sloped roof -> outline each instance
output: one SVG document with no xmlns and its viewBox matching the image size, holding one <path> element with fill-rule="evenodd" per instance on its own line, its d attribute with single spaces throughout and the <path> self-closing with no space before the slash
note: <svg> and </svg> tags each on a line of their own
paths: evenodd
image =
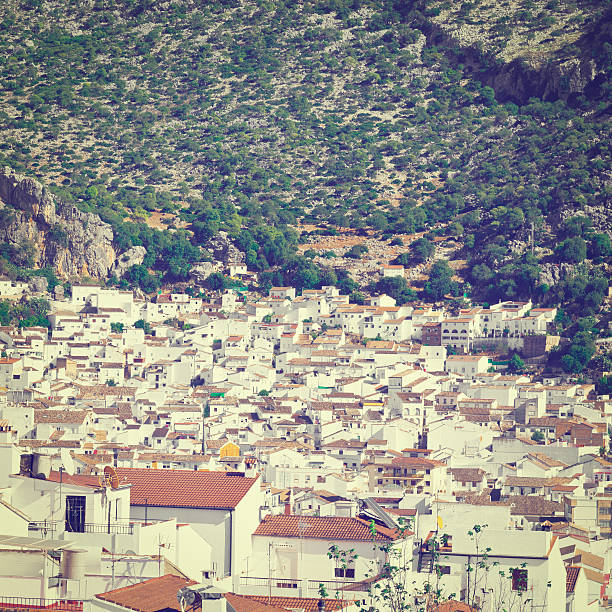
<svg viewBox="0 0 612 612">
<path fill-rule="evenodd" d="M 270 598 L 266 595 L 245 595 L 242 597 L 263 603 L 269 603 L 274 606 L 278 606 L 290 610 L 299 610 L 305 612 L 316 612 L 318 609 L 319 598 L 277 597 L 274 596 Z M 331 611 L 340 610 L 346 607 L 353 605 L 353 602 L 333 599 L 325 599 L 325 611 Z"/>
<path fill-rule="evenodd" d="M 261 602 L 247 596 L 238 595 L 233 593 L 227 593 L 223 596 L 236 612 L 289 612 L 287 608 L 282 608 L 275 605 L 269 605 L 266 597 L 266 603 Z"/>
<path fill-rule="evenodd" d="M 169 574 L 166 575 L 96 595 L 96 598 L 105 601 L 140 612 L 157 612 L 161 610 L 181 610 L 177 598 L 177 593 L 180 588 L 196 584 L 195 581 Z"/>
<path fill-rule="evenodd" d="M 359 518 L 345 517 L 327 517 L 288 515 L 268 515 L 261 522 L 255 531 L 253 535 L 305 538 L 311 539 L 336 540 L 365 541 L 389 542 L 398 538 L 398 532 L 378 525 L 373 535 L 369 522 Z"/>
<path fill-rule="evenodd" d="M 131 505 L 142 505 L 172 507 L 211 509 L 232 509 L 236 507 L 258 479 L 225 472 L 164 469 L 160 470 L 142 468 L 116 468 L 120 484 L 131 484 Z"/>
<path fill-rule="evenodd" d="M 462 482 L 482 482 L 486 475 L 485 471 L 479 468 L 452 468 L 448 470 L 452 475 L 454 480 Z"/>
<path fill-rule="evenodd" d="M 576 583 L 581 569 L 580 567 L 572 566 L 566 566 L 566 593 L 573 593 L 575 588 Z"/>
</svg>

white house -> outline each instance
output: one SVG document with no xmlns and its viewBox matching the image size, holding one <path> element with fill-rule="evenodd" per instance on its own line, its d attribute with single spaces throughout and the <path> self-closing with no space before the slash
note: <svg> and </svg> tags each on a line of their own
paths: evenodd
<svg viewBox="0 0 612 612">
<path fill-rule="evenodd" d="M 259 511 L 263 498 L 258 477 L 249 478 L 237 473 L 163 469 L 165 470 L 118 468 L 119 482 L 131 484 L 130 515 L 132 519 L 167 520 L 174 517 L 180 523 L 187 523 L 213 548 L 212 565 L 209 569 L 209 577 L 223 578 L 231 575 L 234 581 L 245 569 L 246 558 L 251 554 L 251 535 L 259 523 Z"/>
</svg>

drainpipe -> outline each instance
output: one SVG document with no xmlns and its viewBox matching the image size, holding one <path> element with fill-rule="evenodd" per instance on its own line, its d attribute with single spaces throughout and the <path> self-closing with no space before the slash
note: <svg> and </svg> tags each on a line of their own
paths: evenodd
<svg viewBox="0 0 612 612">
<path fill-rule="evenodd" d="M 233 514 L 234 510 L 230 508 L 229 520 L 230 518 L 230 531 L 229 554 L 229 570 L 232 577 L 232 584 L 235 591 L 236 586 L 234 583 L 236 578 L 233 566 L 233 556 L 234 558 L 233 551 L 234 542 L 233 533 Z"/>
</svg>

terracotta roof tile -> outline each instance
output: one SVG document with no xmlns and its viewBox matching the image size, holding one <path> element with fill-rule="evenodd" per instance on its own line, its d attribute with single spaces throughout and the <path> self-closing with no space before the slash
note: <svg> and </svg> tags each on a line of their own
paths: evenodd
<svg viewBox="0 0 612 612">
<path fill-rule="evenodd" d="M 305 538 L 331 540 L 372 541 L 372 535 L 369 522 L 359 518 L 343 517 L 324 517 L 310 516 L 306 517 L 295 515 L 269 515 L 263 519 L 253 535 Z M 376 526 L 375 540 L 381 542 L 387 542 L 395 540 L 398 536 L 397 532 L 384 527 Z"/>
<path fill-rule="evenodd" d="M 226 593 L 225 598 L 232 607 L 235 612 L 288 612 L 288 608 L 282 608 L 275 605 L 269 605 L 266 598 L 266 603 L 261 602 L 247 596 L 243 596 L 232 593 Z"/>
<path fill-rule="evenodd" d="M 297 610 L 305 612 L 317 612 L 319 598 L 278 597 L 269 597 L 265 595 L 246 595 L 243 597 L 264 603 L 269 603 L 274 606 L 278 606 L 290 610 Z M 325 599 L 325 610 L 330 611 L 341 610 L 354 604 L 353 602 L 330 599 Z"/>
<path fill-rule="evenodd" d="M 96 595 L 96 598 L 111 603 L 140 612 L 156 612 L 160 610 L 180 610 L 180 606 L 177 600 L 177 593 L 180 588 L 195 584 L 197 582 L 177 576 L 168 574 L 163 576 Z"/>
<path fill-rule="evenodd" d="M 581 567 L 571 566 L 566 566 L 566 593 L 573 593 L 575 588 L 576 583 L 580 572 Z"/>
<path fill-rule="evenodd" d="M 166 469 L 162 470 L 133 468 L 118 468 L 117 473 L 121 484 L 131 484 L 131 505 L 145 505 L 145 501 L 150 506 L 185 507 L 191 508 L 224 509 L 235 508 L 259 478 L 250 478 L 225 472 L 182 470 Z"/>
</svg>

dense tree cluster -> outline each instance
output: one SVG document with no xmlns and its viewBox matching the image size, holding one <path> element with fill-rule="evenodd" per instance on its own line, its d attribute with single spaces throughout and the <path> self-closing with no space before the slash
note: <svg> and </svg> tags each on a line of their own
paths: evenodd
<svg viewBox="0 0 612 612">
<path fill-rule="evenodd" d="M 33 327 L 37 326 L 44 327 L 50 327 L 50 323 L 47 317 L 50 310 L 50 305 L 48 301 L 42 298 L 31 298 L 29 299 L 24 299 L 18 302 L 13 302 L 6 300 L 0 300 L 0 325 L 17 325 L 20 327 Z"/>
</svg>

